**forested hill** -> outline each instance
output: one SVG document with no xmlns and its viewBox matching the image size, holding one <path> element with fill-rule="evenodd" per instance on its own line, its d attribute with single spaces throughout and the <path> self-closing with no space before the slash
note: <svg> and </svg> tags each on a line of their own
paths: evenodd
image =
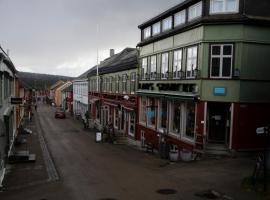
<svg viewBox="0 0 270 200">
<path fill-rule="evenodd" d="M 25 72 L 17 72 L 17 75 L 21 82 L 25 87 L 31 87 L 31 88 L 40 90 L 45 89 L 49 89 L 51 85 L 52 85 L 58 81 L 61 80 L 65 81 L 74 79 L 74 77 L 61 76 L 57 75 L 42 74 Z"/>
</svg>

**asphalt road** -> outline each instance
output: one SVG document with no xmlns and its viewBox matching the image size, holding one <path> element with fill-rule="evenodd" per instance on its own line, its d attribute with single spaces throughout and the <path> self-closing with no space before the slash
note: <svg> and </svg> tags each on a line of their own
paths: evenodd
<svg viewBox="0 0 270 200">
<path fill-rule="evenodd" d="M 94 133 L 83 129 L 83 124 L 69 116 L 65 119 L 54 119 L 54 108 L 47 106 L 39 106 L 36 116 L 37 125 L 45 139 L 46 145 L 50 155 L 48 158 L 44 155 L 47 166 L 48 177 L 51 177 L 51 181 L 38 185 L 34 185 L 28 188 L 19 189 L 15 192 L 5 192 L 1 199 L 52 200 L 56 199 L 75 200 L 142 200 L 149 200 L 170 199 L 174 200 L 195 199 L 201 199 L 193 194 L 204 190 L 213 189 L 237 199 L 258 199 L 254 193 L 244 191 L 241 187 L 241 180 L 252 172 L 253 162 L 249 159 L 229 159 L 211 160 L 207 159 L 198 162 L 169 164 L 165 160 L 160 160 L 158 156 L 146 153 L 124 145 L 115 145 L 104 143 L 96 143 L 94 137 Z M 161 189 L 172 189 L 176 193 L 166 195 L 156 192 Z"/>
</svg>

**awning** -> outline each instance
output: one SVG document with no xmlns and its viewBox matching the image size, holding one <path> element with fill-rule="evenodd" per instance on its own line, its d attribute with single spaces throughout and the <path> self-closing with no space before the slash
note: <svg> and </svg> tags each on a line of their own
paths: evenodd
<svg viewBox="0 0 270 200">
<path fill-rule="evenodd" d="M 117 107 L 119 105 L 105 101 L 103 103 L 110 106 Z"/>
<path fill-rule="evenodd" d="M 147 91 L 137 91 L 137 95 L 140 96 L 154 97 L 161 98 L 176 100 L 189 101 L 197 101 L 199 96 L 197 94 L 187 93 L 174 93 L 176 94 L 163 92 Z"/>
</svg>

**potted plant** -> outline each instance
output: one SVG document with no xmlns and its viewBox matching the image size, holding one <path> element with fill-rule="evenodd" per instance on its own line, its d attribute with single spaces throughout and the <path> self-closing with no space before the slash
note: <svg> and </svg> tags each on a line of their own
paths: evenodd
<svg viewBox="0 0 270 200">
<path fill-rule="evenodd" d="M 173 144 L 172 144 L 170 149 L 169 156 L 170 161 L 176 162 L 177 161 L 178 161 L 179 156 L 179 152 L 177 146 Z"/>
</svg>

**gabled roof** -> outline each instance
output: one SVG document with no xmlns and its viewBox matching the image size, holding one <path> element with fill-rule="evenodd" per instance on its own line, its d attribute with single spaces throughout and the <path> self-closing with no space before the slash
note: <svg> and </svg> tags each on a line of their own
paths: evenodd
<svg viewBox="0 0 270 200">
<path fill-rule="evenodd" d="M 73 90 L 73 84 L 71 84 L 71 85 L 63 90 L 63 92 L 72 92 Z"/>
<path fill-rule="evenodd" d="M 99 74 L 103 74 L 116 72 L 131 69 L 136 68 L 138 63 L 138 53 L 137 49 L 133 48 L 125 48 L 124 50 L 119 53 L 114 55 L 114 56 L 108 58 L 101 62 L 98 67 L 99 71 Z M 91 71 L 87 74 L 90 75 L 96 75 L 96 66 L 89 70 Z"/>
<path fill-rule="evenodd" d="M 54 90 L 58 88 L 59 87 L 64 84 L 64 81 L 60 80 L 58 81 L 50 87 L 50 90 Z"/>
<path fill-rule="evenodd" d="M 64 83 L 55 90 L 59 90 L 62 91 L 67 88 L 71 85 L 72 85 L 72 82 L 70 81 L 68 81 Z"/>
</svg>

